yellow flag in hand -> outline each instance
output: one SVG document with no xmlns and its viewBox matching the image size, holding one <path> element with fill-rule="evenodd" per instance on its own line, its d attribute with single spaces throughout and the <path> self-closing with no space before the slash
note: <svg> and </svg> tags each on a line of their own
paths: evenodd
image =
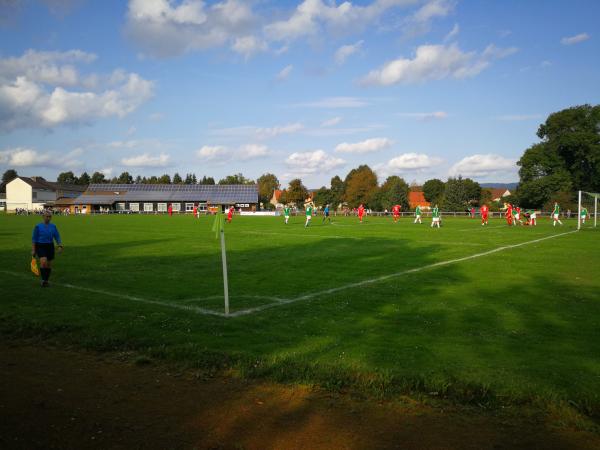
<svg viewBox="0 0 600 450">
<path fill-rule="evenodd" d="M 220 232 L 223 231 L 224 223 L 224 217 L 220 209 L 220 207 L 216 214 L 212 229 L 213 232 L 215 232 L 215 238 L 218 239 L 219 235 Z"/>
<path fill-rule="evenodd" d="M 31 265 L 30 265 L 32 273 L 36 276 L 40 276 L 40 272 L 37 263 L 37 261 L 34 256 L 33 258 L 32 256 Z"/>
</svg>

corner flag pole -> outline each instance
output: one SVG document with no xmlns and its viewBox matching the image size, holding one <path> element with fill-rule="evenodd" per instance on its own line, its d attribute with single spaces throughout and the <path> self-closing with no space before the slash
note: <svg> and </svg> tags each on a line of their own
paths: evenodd
<svg viewBox="0 0 600 450">
<path fill-rule="evenodd" d="M 225 315 L 229 315 L 229 306 L 228 283 L 227 268 L 226 251 L 224 231 L 224 218 L 222 212 L 219 210 L 216 215 L 215 220 L 213 226 L 213 230 L 216 234 L 215 237 L 218 237 L 220 234 L 220 239 L 222 262 L 223 279 L 224 293 L 224 301 Z"/>
<path fill-rule="evenodd" d="M 581 220 L 582 196 L 582 192 L 583 191 L 579 190 L 578 195 L 578 214 L 577 218 L 578 222 L 577 225 L 577 229 L 580 230 L 581 228 Z"/>
</svg>

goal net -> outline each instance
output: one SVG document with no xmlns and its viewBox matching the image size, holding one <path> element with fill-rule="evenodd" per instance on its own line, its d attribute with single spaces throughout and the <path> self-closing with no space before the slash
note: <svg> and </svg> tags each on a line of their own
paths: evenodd
<svg viewBox="0 0 600 450">
<path fill-rule="evenodd" d="M 589 227 L 597 227 L 598 206 L 600 195 L 600 193 L 591 193 L 583 191 L 579 191 L 578 212 L 578 229 Z"/>
</svg>

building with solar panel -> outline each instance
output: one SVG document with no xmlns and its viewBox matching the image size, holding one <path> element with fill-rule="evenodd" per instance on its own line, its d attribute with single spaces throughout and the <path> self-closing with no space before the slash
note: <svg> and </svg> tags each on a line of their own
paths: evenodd
<svg viewBox="0 0 600 450">
<path fill-rule="evenodd" d="M 63 209 L 70 209 L 71 213 L 99 213 L 106 212 L 129 213 L 167 213 L 170 207 L 174 213 L 192 213 L 196 208 L 200 213 L 213 212 L 218 209 L 223 210 L 233 205 L 237 211 L 256 211 L 258 206 L 258 189 L 256 185 L 216 185 L 156 184 L 90 184 L 85 192 L 75 198 L 63 198 L 55 201 L 55 207 Z"/>
</svg>

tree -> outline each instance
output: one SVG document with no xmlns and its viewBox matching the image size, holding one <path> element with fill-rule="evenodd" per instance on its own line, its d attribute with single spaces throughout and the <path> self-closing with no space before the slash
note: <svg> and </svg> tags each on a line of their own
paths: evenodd
<svg viewBox="0 0 600 450">
<path fill-rule="evenodd" d="M 192 173 L 192 184 L 197 184 L 197 178 L 195 174 L 196 173 Z"/>
<path fill-rule="evenodd" d="M 273 174 L 269 173 L 265 173 L 257 179 L 258 190 L 259 196 L 259 202 L 265 205 L 269 204 L 273 196 L 274 191 L 280 188 L 280 184 L 278 178 Z"/>
<path fill-rule="evenodd" d="M 88 172 L 83 172 L 77 180 L 79 185 L 83 185 L 86 186 L 90 184 L 91 177 L 86 173 Z"/>
<path fill-rule="evenodd" d="M 91 183 L 97 184 L 104 183 L 106 182 L 105 175 L 102 173 L 97 171 L 93 173 L 91 177 Z"/>
<path fill-rule="evenodd" d="M 408 195 L 409 191 L 409 187 L 405 180 L 398 176 L 389 176 L 379 190 L 377 196 L 379 205 L 377 209 L 382 210 L 386 209 L 390 210 L 394 205 L 399 204 L 405 210 L 409 209 Z"/>
<path fill-rule="evenodd" d="M 18 177 L 17 171 L 13 169 L 9 169 L 4 172 L 4 173 L 2 177 L 2 183 L 5 184 L 9 183 L 9 182 Z"/>
<path fill-rule="evenodd" d="M 468 208 L 469 204 L 465 180 L 463 180 L 460 176 L 457 178 L 449 178 L 446 183 L 442 202 L 442 206 L 445 210 L 452 211 L 463 211 Z"/>
<path fill-rule="evenodd" d="M 182 178 L 179 174 L 180 173 L 175 173 L 173 177 L 173 184 L 182 184 L 183 181 Z"/>
<path fill-rule="evenodd" d="M 445 188 L 445 183 L 438 179 L 432 179 L 425 182 L 422 187 L 424 196 L 426 201 L 432 204 L 439 204 L 444 194 Z"/>
<path fill-rule="evenodd" d="M 185 179 L 184 184 L 189 185 L 193 184 L 192 175 L 191 173 L 187 173 Z"/>
<path fill-rule="evenodd" d="M 158 178 L 158 184 L 171 184 L 171 180 L 170 175 L 166 174 L 164 174 Z"/>
<path fill-rule="evenodd" d="M 77 184 L 77 178 L 72 171 L 67 171 L 69 172 L 63 172 L 58 175 L 57 179 L 57 183 L 62 184 Z"/>
<path fill-rule="evenodd" d="M 239 174 L 231 175 L 227 176 L 219 181 L 218 185 L 228 185 L 249 184 L 254 184 L 254 181 L 250 179 L 245 178 L 241 173 L 237 173 Z"/>
<path fill-rule="evenodd" d="M 316 206 L 333 205 L 333 195 L 332 191 L 324 186 L 316 191 L 314 195 L 313 200 Z"/>
<path fill-rule="evenodd" d="M 478 206 L 480 203 L 482 194 L 482 190 L 480 184 L 469 178 L 465 178 L 463 181 L 465 188 L 466 198 L 468 203 L 473 206 Z"/>
<path fill-rule="evenodd" d="M 378 188 L 377 183 L 377 176 L 368 165 L 362 165 L 357 168 L 350 171 L 345 180 L 345 188 L 344 199 L 350 207 L 356 207 L 361 204 L 368 205 L 371 200 L 373 200 Z"/>
<path fill-rule="evenodd" d="M 158 177 L 153 175 L 147 179 L 147 184 L 158 184 Z"/>
<path fill-rule="evenodd" d="M 213 177 L 211 177 L 203 176 L 202 180 L 199 183 L 199 184 L 204 185 L 215 185 L 215 181 Z"/>
<path fill-rule="evenodd" d="M 117 180 L 117 183 L 122 184 L 132 184 L 133 182 L 133 177 L 128 173 L 130 172 L 125 172 L 121 173 Z"/>
<path fill-rule="evenodd" d="M 308 196 L 308 190 L 303 184 L 301 180 L 297 178 L 290 181 L 289 186 L 285 193 L 285 202 L 282 201 L 282 203 L 292 203 L 299 207 L 301 207 Z"/>
<path fill-rule="evenodd" d="M 332 178 L 330 182 L 331 188 L 331 204 L 336 210 L 343 201 L 344 197 L 345 186 L 343 180 L 337 175 Z"/>
</svg>

